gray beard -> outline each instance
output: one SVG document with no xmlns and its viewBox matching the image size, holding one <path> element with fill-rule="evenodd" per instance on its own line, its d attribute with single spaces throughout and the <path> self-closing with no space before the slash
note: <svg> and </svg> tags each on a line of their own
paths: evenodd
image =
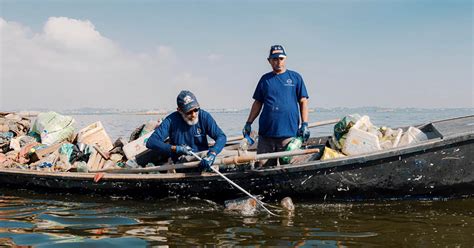
<svg viewBox="0 0 474 248">
<path fill-rule="evenodd" d="M 192 121 L 188 120 L 185 114 L 179 111 L 178 111 L 183 119 L 187 124 L 191 126 L 197 124 L 199 120 L 199 114 L 194 121 Z"/>
</svg>

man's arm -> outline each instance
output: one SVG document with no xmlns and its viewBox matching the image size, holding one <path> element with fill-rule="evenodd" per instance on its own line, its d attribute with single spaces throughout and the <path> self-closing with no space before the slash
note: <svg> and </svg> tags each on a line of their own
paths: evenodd
<svg viewBox="0 0 474 248">
<path fill-rule="evenodd" d="M 206 132 L 211 138 L 215 140 L 215 142 L 214 146 L 209 148 L 209 152 L 213 152 L 216 155 L 220 153 L 224 147 L 227 141 L 227 137 L 226 136 L 222 130 L 217 124 L 213 117 L 210 114 L 206 113 L 201 116 L 205 119 L 201 121 L 205 121 Z"/>
<path fill-rule="evenodd" d="M 299 102 L 300 110 L 301 121 L 304 122 L 308 122 L 309 118 L 308 115 L 308 99 L 306 97 L 302 97 Z"/>
<path fill-rule="evenodd" d="M 252 105 L 251 110 L 249 114 L 249 116 L 247 120 L 248 123 L 253 123 L 253 122 L 260 113 L 262 107 L 262 103 L 259 101 L 255 100 L 253 104 Z"/>
<path fill-rule="evenodd" d="M 159 153 L 169 154 L 173 152 L 176 152 L 176 146 L 171 146 L 170 144 L 166 144 L 164 141 L 169 135 L 169 130 L 171 122 L 170 119 L 166 118 L 154 131 L 153 133 L 148 139 L 146 143 L 146 147 L 149 149 L 155 150 L 161 152 Z"/>
<path fill-rule="evenodd" d="M 209 148 L 210 153 L 211 152 L 214 152 L 216 155 L 220 153 L 224 147 L 227 141 L 227 137 L 226 136 L 222 131 L 216 124 L 216 129 L 212 136 L 210 134 L 211 138 L 215 139 L 215 143 L 213 147 Z"/>
</svg>

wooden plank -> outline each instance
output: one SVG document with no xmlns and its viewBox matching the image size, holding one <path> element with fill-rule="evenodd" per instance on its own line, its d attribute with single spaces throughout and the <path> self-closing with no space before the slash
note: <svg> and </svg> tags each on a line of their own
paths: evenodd
<svg viewBox="0 0 474 248">
<path fill-rule="evenodd" d="M 67 142 L 63 142 L 55 144 L 54 144 L 48 147 L 41 149 L 35 151 L 31 156 L 30 161 L 33 162 L 37 161 L 49 154 L 59 149 L 62 145 L 66 143 Z"/>
<path fill-rule="evenodd" d="M 88 166 L 89 170 L 98 170 L 102 169 L 103 165 L 105 164 L 105 160 L 102 156 L 98 151 L 94 149 L 89 157 L 88 163 L 87 164 L 87 168 Z"/>
</svg>

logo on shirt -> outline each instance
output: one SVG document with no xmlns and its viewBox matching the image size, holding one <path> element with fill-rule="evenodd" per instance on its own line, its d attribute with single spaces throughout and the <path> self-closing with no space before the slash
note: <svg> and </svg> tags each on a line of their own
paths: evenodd
<svg viewBox="0 0 474 248">
<path fill-rule="evenodd" d="M 197 136 L 200 136 L 202 132 L 201 128 L 197 128 L 196 130 L 197 134 Z"/>
<path fill-rule="evenodd" d="M 288 86 L 295 86 L 292 80 L 291 79 L 287 79 L 285 84 L 283 85 Z"/>
</svg>

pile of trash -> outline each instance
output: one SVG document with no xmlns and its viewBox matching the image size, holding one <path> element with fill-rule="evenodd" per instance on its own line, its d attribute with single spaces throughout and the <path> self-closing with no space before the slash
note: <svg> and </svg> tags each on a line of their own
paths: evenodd
<svg viewBox="0 0 474 248">
<path fill-rule="evenodd" d="M 13 113 L 0 113 L 0 168 L 11 168 L 46 171 L 77 172 L 86 172 L 106 169 L 148 167 L 163 162 L 158 154 L 146 148 L 145 144 L 155 128 L 160 125 L 161 120 L 151 121 L 140 126 L 132 132 L 130 138 L 127 142 L 121 138 L 112 143 L 101 122 L 95 122 L 76 132 L 75 127 L 75 120 L 69 116 L 64 116 L 54 112 L 39 113 L 32 126 L 30 119 Z M 407 145 L 416 142 L 426 140 L 427 136 L 422 131 L 415 127 L 409 127 L 405 132 L 400 128 L 395 130 L 384 126 L 378 127 L 373 125 L 368 116 L 361 116 L 355 114 L 344 117 L 334 127 L 334 133 L 321 158 L 323 160 L 347 156 L 363 154 Z"/>
<path fill-rule="evenodd" d="M 95 122 L 76 132 L 75 127 L 75 120 L 69 116 L 64 116 L 54 112 L 39 113 L 32 126 L 31 120 L 14 113 L 0 113 L 0 168 L 12 168 L 44 171 L 79 172 L 112 168 L 122 168 L 127 167 L 134 168 L 138 167 L 135 156 L 146 150 L 144 136 L 149 137 L 154 129 L 159 125 L 161 121 L 151 121 L 137 128 L 132 134 L 128 143 L 121 138 L 112 143 L 101 122 Z"/>
<path fill-rule="evenodd" d="M 427 136 L 419 129 L 411 126 L 405 132 L 400 128 L 394 130 L 385 126 L 379 127 L 373 125 L 370 120 L 369 116 L 354 114 L 345 117 L 334 126 L 334 131 L 330 147 L 326 147 L 321 159 L 323 160 L 348 156 L 368 153 L 392 148 L 405 146 L 419 141 L 427 140 Z"/>
</svg>

